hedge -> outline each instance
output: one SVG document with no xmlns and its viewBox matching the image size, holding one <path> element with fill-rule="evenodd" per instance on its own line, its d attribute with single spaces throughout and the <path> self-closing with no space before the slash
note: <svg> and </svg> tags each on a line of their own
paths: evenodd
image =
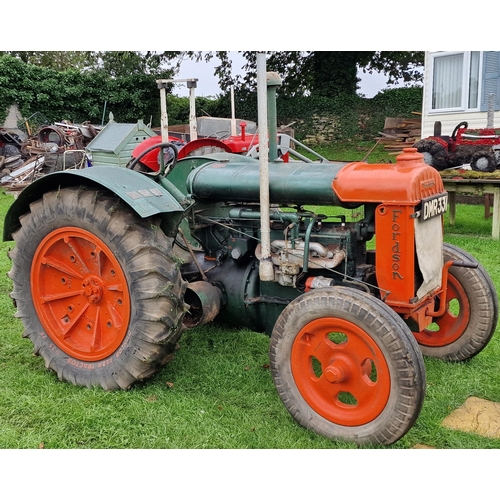
<svg viewBox="0 0 500 500">
<path fill-rule="evenodd" d="M 4 122 L 11 104 L 16 103 L 23 117 L 28 118 L 36 113 L 44 116 L 48 123 L 59 122 L 65 119 L 77 124 L 87 121 L 97 125 L 108 121 L 108 113 L 112 112 L 116 122 L 135 123 L 139 118 L 155 127 L 160 125 L 160 99 L 156 83 L 157 75 L 138 74 L 113 79 L 100 72 L 79 72 L 75 70 L 60 72 L 46 68 L 27 64 L 10 56 L 1 56 L 0 61 L 0 123 Z M 384 90 L 371 99 L 354 95 L 340 96 L 334 99 L 310 96 L 297 98 L 278 97 L 277 102 L 278 125 L 293 124 L 296 138 L 300 140 L 327 141 L 355 139 L 373 139 L 383 128 L 386 116 L 409 118 L 412 112 L 420 111 L 422 107 L 422 87 L 413 87 Z M 215 99 L 196 97 L 197 114 L 224 117 L 231 117 L 231 106 L 229 94 Z M 189 118 L 189 98 L 169 94 L 167 100 L 169 124 L 187 123 Z M 240 118 L 257 121 L 257 94 L 236 93 L 235 98 L 236 115 Z"/>
</svg>

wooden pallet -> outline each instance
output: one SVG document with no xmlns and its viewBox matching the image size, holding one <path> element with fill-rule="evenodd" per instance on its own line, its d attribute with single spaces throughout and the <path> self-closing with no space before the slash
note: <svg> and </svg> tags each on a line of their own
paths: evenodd
<svg viewBox="0 0 500 500">
<path fill-rule="evenodd" d="M 391 155 L 397 155 L 401 153 L 404 148 L 410 147 L 421 138 L 421 118 L 412 118 L 408 119 L 404 118 L 393 118 L 389 117 L 385 119 L 384 129 L 376 139 L 379 144 L 383 144 L 386 151 Z M 421 113 L 414 112 L 413 114 L 421 115 Z"/>
</svg>

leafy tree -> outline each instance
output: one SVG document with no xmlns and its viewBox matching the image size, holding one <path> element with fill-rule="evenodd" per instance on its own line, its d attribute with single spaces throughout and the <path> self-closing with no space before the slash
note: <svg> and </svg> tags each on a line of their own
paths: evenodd
<svg viewBox="0 0 500 500">
<path fill-rule="evenodd" d="M 25 63 L 40 66 L 58 71 L 63 71 L 71 69 L 83 69 L 93 64 L 94 59 L 92 52 L 82 51 L 1 51 L 0 56 L 9 55 L 18 59 Z"/>
<path fill-rule="evenodd" d="M 335 97 L 340 94 L 355 94 L 359 87 L 358 68 L 369 73 L 376 71 L 384 73 L 388 78 L 387 83 L 408 82 L 420 82 L 423 77 L 421 69 L 424 59 L 424 52 L 394 51 L 319 51 L 305 52 L 280 51 L 268 53 L 266 64 L 268 71 L 277 71 L 283 78 L 283 84 L 278 93 L 290 96 L 313 95 L 327 97 Z M 244 77 L 231 77 L 232 65 L 227 51 L 207 52 L 204 57 L 207 61 L 216 56 L 220 61 L 215 70 L 221 89 L 228 90 L 232 84 L 237 88 L 249 90 L 254 89 L 256 80 L 256 52 L 244 51 L 242 53 L 246 60 Z M 200 60 L 202 56 L 201 52 L 185 52 L 187 56 Z"/>
<path fill-rule="evenodd" d="M 141 74 L 153 75 L 158 78 L 171 78 L 180 65 L 182 52 L 156 52 L 150 51 L 146 52 L 132 51 L 13 51 L 6 52 L 0 52 L 0 55 L 9 55 L 19 59 L 25 63 L 60 71 L 76 70 L 83 71 L 99 71 L 112 78 Z"/>
<path fill-rule="evenodd" d="M 178 68 L 176 62 L 181 56 L 181 52 L 165 52 L 159 53 L 151 51 L 146 52 L 130 51 L 102 51 L 93 53 L 94 63 L 89 69 L 102 71 L 109 75 L 114 77 L 138 74 L 143 74 L 152 75 L 158 78 L 172 78 L 173 74 Z M 167 66 L 173 59 L 175 63 L 171 69 Z"/>
</svg>

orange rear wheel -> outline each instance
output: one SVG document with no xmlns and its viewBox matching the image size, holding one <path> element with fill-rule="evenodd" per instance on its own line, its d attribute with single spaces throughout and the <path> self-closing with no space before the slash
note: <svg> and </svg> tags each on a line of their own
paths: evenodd
<svg viewBox="0 0 500 500">
<path fill-rule="evenodd" d="M 183 330 L 182 319 L 185 313 L 184 296 L 186 286 L 172 252 L 173 240 L 160 229 L 161 221 L 154 217 L 143 219 L 114 195 L 90 188 L 67 187 L 47 193 L 30 204 L 30 210 L 20 218 L 21 226 L 13 235 L 16 245 L 9 254 L 13 262 L 9 275 L 13 282 L 12 297 L 17 305 L 17 315 L 24 324 L 24 335 L 34 344 L 34 353 L 43 357 L 46 367 L 54 371 L 59 379 L 87 387 L 98 386 L 108 390 L 126 389 L 156 373 L 171 359 Z"/>
<path fill-rule="evenodd" d="M 55 344 L 66 353 L 77 359 L 84 361 L 97 361 L 105 358 L 114 352 L 122 342 L 127 332 L 130 314 L 130 296 L 125 275 L 118 261 L 104 242 L 88 231 L 74 227 L 63 227 L 52 232 L 42 240 L 34 256 L 31 272 L 31 290 L 36 311 L 45 330 Z"/>
</svg>

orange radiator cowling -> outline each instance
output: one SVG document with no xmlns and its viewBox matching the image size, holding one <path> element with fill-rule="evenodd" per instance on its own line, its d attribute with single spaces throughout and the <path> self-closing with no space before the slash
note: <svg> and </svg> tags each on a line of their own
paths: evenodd
<svg viewBox="0 0 500 500">
<path fill-rule="evenodd" d="M 375 215 L 376 269 L 377 282 L 382 291 L 382 299 L 389 305 L 400 312 L 410 313 L 422 307 L 424 303 L 429 301 L 429 295 L 435 295 L 441 289 L 442 259 L 442 217 L 437 217 L 446 211 L 446 192 L 438 171 L 424 163 L 422 154 L 418 153 L 415 148 L 406 148 L 403 153 L 396 158 L 397 164 L 373 165 L 362 163 L 353 163 L 346 166 L 339 172 L 333 183 L 334 190 L 339 198 L 345 203 L 364 202 L 377 204 Z M 419 268 L 430 268 L 427 276 Z M 425 245 L 430 247 L 431 251 L 424 252 Z"/>
</svg>

